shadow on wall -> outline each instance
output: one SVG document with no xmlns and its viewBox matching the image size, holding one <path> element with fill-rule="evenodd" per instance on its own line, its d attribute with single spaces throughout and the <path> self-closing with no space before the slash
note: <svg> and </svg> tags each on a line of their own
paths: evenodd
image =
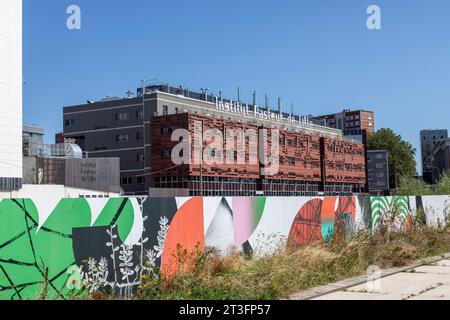
<svg viewBox="0 0 450 320">
<path fill-rule="evenodd" d="M 181 268 L 191 268 L 193 261 L 180 265 L 180 256 L 186 258 L 211 247 L 223 256 L 235 249 L 258 255 L 269 254 L 281 246 L 310 244 L 316 241 L 332 241 L 337 228 L 345 230 L 345 234 L 349 236 L 362 229 L 372 232 L 389 223 L 391 228 L 398 229 L 408 227 L 419 208 L 424 210 L 427 224 L 434 227 L 441 227 L 447 222 L 450 211 L 450 196 L 410 197 L 379 197 L 356 196 L 352 197 L 309 197 L 269 198 L 264 197 L 168 198 L 66 199 L 8 199 L 0 202 L 0 299 L 36 299 L 46 279 L 49 285 L 50 298 L 60 299 L 84 285 L 91 291 L 101 289 L 127 297 L 132 295 L 144 272 L 152 272 L 157 268 L 168 278 Z"/>
</svg>

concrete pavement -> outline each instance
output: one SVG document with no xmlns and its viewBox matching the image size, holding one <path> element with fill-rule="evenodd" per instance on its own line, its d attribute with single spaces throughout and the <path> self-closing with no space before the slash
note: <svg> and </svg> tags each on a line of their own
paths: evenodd
<svg viewBox="0 0 450 320">
<path fill-rule="evenodd" d="M 294 295 L 291 299 L 296 300 L 450 300 L 450 255 L 430 258 L 425 261 L 417 262 L 407 267 L 381 270 L 378 277 L 373 281 L 369 281 L 367 275 L 349 279 Z"/>
</svg>

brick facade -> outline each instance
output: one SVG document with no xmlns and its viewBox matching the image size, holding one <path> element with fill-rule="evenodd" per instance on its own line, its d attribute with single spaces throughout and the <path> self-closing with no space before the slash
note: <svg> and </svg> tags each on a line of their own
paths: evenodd
<svg viewBox="0 0 450 320">
<path fill-rule="evenodd" d="M 151 149 L 151 176 L 154 181 L 165 181 L 169 176 L 171 181 L 176 177 L 180 188 L 191 185 L 191 179 L 201 177 L 207 181 L 225 179 L 239 183 L 248 184 L 249 189 L 260 190 L 268 190 L 264 183 L 289 184 L 288 189 L 297 190 L 294 183 L 312 183 L 319 187 L 330 184 L 347 184 L 350 189 L 356 186 L 366 185 L 365 154 L 365 149 L 363 145 L 358 143 L 328 138 L 322 138 L 317 135 L 309 135 L 304 133 L 283 130 L 279 130 L 279 169 L 277 174 L 263 176 L 261 172 L 264 166 L 260 164 L 258 155 L 259 147 L 258 133 L 262 127 L 256 124 L 245 123 L 237 121 L 188 113 L 179 114 L 155 117 L 151 121 L 150 129 Z M 195 157 L 199 158 L 200 150 L 195 155 L 194 142 L 204 139 L 203 147 L 205 148 L 215 139 L 208 135 L 208 130 L 219 129 L 224 135 L 220 145 L 222 150 L 217 150 L 216 157 L 222 161 L 219 165 L 201 164 L 195 164 Z M 256 137 L 250 135 L 245 138 L 245 146 L 243 155 L 245 163 L 227 163 L 227 140 L 226 136 L 229 130 L 243 130 L 243 132 L 256 132 Z M 191 164 L 175 165 L 171 159 L 172 150 L 179 142 L 171 142 L 172 133 L 177 129 L 188 129 L 191 148 Z M 267 153 L 271 148 L 272 138 L 268 129 L 267 142 Z M 203 126 L 203 136 L 196 134 L 195 125 L 199 129 Z M 166 187 L 176 187 L 173 183 Z M 231 156 L 236 160 L 237 153 Z"/>
</svg>

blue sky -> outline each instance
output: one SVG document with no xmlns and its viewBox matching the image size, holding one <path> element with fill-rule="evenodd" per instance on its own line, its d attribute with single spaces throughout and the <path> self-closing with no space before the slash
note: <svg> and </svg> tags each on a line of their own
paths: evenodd
<svg viewBox="0 0 450 320">
<path fill-rule="evenodd" d="M 271 103 L 275 106 L 277 96 L 282 96 L 286 106 L 294 102 L 295 112 L 303 114 L 318 114 L 338 112 L 345 108 L 362 108 L 376 112 L 376 128 L 392 128 L 419 149 L 419 130 L 429 128 L 449 128 L 450 104 L 450 1 L 446 0 L 345 0 L 297 0 L 267 1 L 263 0 L 179 1 L 130 0 L 124 1 L 95 0 L 24 0 L 24 75 L 26 82 L 24 94 L 24 122 L 42 125 L 46 130 L 48 142 L 53 142 L 53 134 L 62 130 L 62 107 L 100 98 L 108 95 L 123 95 L 130 89 L 135 90 L 143 79 L 153 79 L 187 87 L 194 91 L 207 86 L 214 92 L 222 90 L 227 97 L 236 97 L 236 87 L 240 86 L 243 97 L 250 100 L 252 91 L 256 89 L 261 103 L 265 92 L 269 95 Z M 366 9 L 371 4 L 380 5 L 382 12 L 382 30 L 369 31 L 366 26 Z M 66 26 L 66 8 L 73 3 L 80 6 L 82 14 L 82 30 L 68 30 Z"/>
</svg>

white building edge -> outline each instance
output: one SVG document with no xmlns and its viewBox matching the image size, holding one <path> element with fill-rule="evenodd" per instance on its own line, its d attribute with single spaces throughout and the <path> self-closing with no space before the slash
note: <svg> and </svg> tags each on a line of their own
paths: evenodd
<svg viewBox="0 0 450 320">
<path fill-rule="evenodd" d="M 0 191 L 6 191 L 17 190 L 21 188 L 22 184 L 22 88 L 23 84 L 22 65 L 22 0 L 0 0 L 0 116 Z"/>
</svg>

